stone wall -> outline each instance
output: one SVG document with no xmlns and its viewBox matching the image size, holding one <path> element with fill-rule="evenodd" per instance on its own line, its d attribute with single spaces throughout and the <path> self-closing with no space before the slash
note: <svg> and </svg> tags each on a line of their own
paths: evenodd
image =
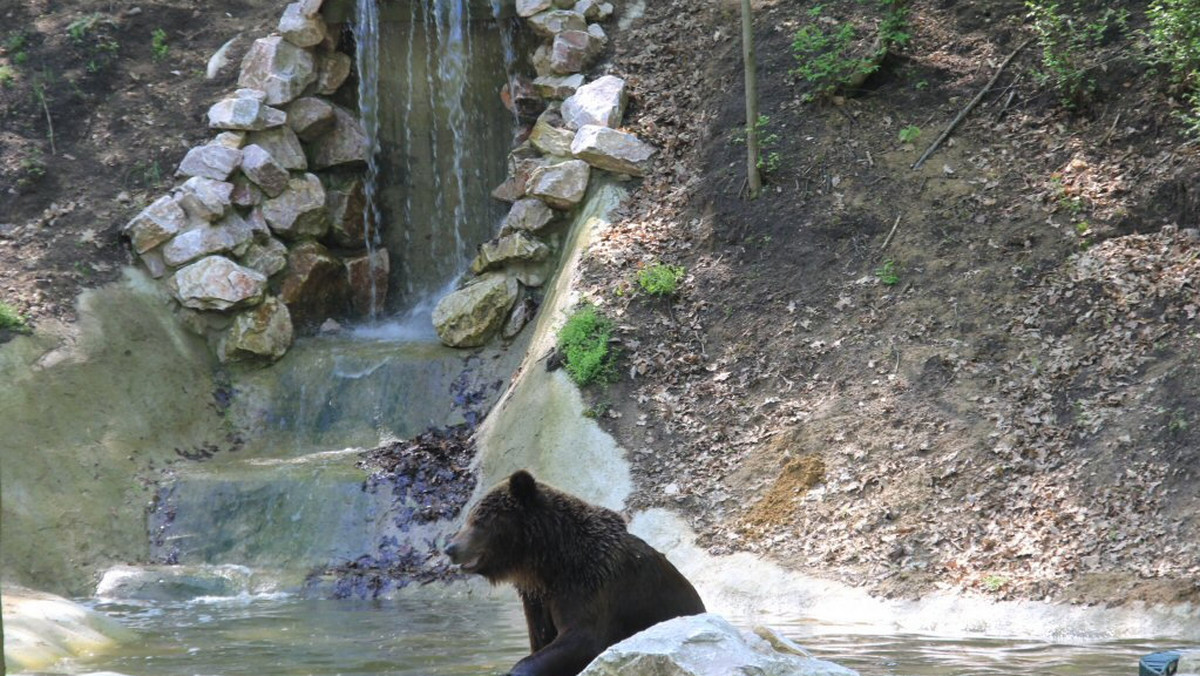
<svg viewBox="0 0 1200 676">
<path fill-rule="evenodd" d="M 255 41 L 242 60 L 238 89 L 211 107 L 206 117 L 215 137 L 187 152 L 176 173 L 182 183 L 141 211 L 124 227 L 132 247 L 147 270 L 170 288 L 185 326 L 207 338 L 221 360 L 279 359 L 299 332 L 313 329 L 329 318 L 364 317 L 384 310 L 390 256 L 385 249 L 366 250 L 363 172 L 371 148 L 357 115 L 334 102 L 353 68 L 353 60 L 339 45 L 340 26 L 333 30 L 322 16 L 322 0 L 303 0 L 286 5 L 275 34 Z M 460 289 L 440 300 L 433 317 L 441 341 L 456 347 L 480 346 L 498 335 L 514 337 L 534 313 L 536 291 L 555 269 L 558 247 L 555 227 L 582 201 L 594 170 L 639 177 L 647 171 L 653 149 L 619 128 L 627 98 L 626 82 L 609 74 L 589 82 L 585 74 L 602 56 L 609 40 L 601 24 L 614 14 L 613 4 L 594 0 L 516 0 L 515 12 L 541 41 L 528 59 L 533 73 L 512 75 L 500 96 L 525 125 L 520 144 L 509 154 L 509 178 L 493 191 L 493 197 L 513 204 L 496 237 L 482 244 Z"/>
</svg>

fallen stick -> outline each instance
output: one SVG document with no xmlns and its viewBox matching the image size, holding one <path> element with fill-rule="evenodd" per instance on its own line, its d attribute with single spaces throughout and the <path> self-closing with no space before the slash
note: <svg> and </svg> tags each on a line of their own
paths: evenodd
<svg viewBox="0 0 1200 676">
<path fill-rule="evenodd" d="M 973 99 L 958 114 L 942 133 L 928 148 L 916 162 L 912 165 L 911 169 L 918 169 L 952 132 L 957 126 L 981 100 L 986 93 L 993 87 L 1001 74 L 1017 54 L 1033 40 L 1031 39 L 1025 41 L 1012 52 L 999 67 L 995 73 L 983 89 L 979 91 Z"/>
<path fill-rule="evenodd" d="M 895 233 L 898 225 L 902 217 L 898 215 L 890 231 L 885 240 L 880 248 L 881 254 L 887 247 Z"/>
</svg>

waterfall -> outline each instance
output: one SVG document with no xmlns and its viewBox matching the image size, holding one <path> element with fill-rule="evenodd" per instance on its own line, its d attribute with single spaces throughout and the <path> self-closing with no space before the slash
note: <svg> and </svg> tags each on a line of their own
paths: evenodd
<svg viewBox="0 0 1200 676">
<path fill-rule="evenodd" d="M 368 146 L 367 169 L 364 179 L 364 242 L 368 255 L 370 293 L 369 318 L 375 320 L 377 311 L 379 291 L 377 284 L 376 266 L 377 262 L 376 253 L 379 243 L 378 227 L 381 221 L 376 195 L 378 183 L 379 127 L 379 16 L 377 0 L 357 0 L 354 28 L 356 59 L 359 71 L 358 100 L 361 120 L 367 137 Z"/>
</svg>

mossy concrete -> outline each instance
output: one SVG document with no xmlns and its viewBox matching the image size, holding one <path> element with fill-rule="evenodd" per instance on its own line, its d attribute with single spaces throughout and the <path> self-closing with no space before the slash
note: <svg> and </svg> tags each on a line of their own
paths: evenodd
<svg viewBox="0 0 1200 676">
<path fill-rule="evenodd" d="M 211 358 L 204 343 L 181 328 L 164 293 L 143 273 L 129 269 L 122 281 L 82 294 L 78 301 L 78 322 L 44 327 L 0 346 L 0 421 L 0 505 L 2 509 L 3 546 L 0 550 L 0 573 L 4 580 L 68 595 L 90 594 L 96 571 L 112 564 L 145 560 L 148 547 L 145 513 L 151 494 L 148 482 L 181 450 L 224 441 L 224 421 L 215 409 Z"/>
</svg>

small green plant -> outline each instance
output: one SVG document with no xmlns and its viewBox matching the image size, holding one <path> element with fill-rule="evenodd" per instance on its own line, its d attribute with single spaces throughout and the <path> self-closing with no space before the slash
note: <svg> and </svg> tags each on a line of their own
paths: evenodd
<svg viewBox="0 0 1200 676">
<path fill-rule="evenodd" d="M 1042 69 L 1035 74 L 1040 83 L 1053 89 L 1058 93 L 1060 102 L 1065 108 L 1074 109 L 1087 102 L 1094 94 L 1096 83 L 1089 73 L 1099 65 L 1096 54 L 1110 28 L 1125 29 L 1128 11 L 1106 8 L 1095 21 L 1087 22 L 1077 0 L 1073 0 L 1068 8 L 1057 0 L 1026 0 L 1026 6 L 1033 30 L 1042 49 Z"/>
<path fill-rule="evenodd" d="M 28 333 L 30 329 L 25 318 L 14 308 L 4 301 L 0 301 L 0 330 L 5 330 L 20 333 Z"/>
<path fill-rule="evenodd" d="M 15 79 L 16 75 L 15 71 L 9 64 L 0 65 L 0 86 L 6 88 L 10 86 Z"/>
<path fill-rule="evenodd" d="M 81 17 L 70 23 L 67 28 L 67 33 L 77 52 L 89 73 L 98 73 L 114 62 L 121 46 L 111 34 L 115 24 L 111 18 L 101 13 L 92 13 Z"/>
<path fill-rule="evenodd" d="M 996 592 L 1003 588 L 1008 582 L 1008 578 L 1004 576 L 993 574 L 985 577 L 982 582 L 986 589 L 991 592 Z"/>
<path fill-rule="evenodd" d="M 921 134 L 921 129 L 915 125 L 908 125 L 901 129 L 898 134 L 898 137 L 901 142 L 906 144 L 915 142 Z"/>
<path fill-rule="evenodd" d="M 903 0 L 876 0 L 877 8 L 882 14 L 878 29 L 878 48 L 862 53 L 855 49 L 859 42 L 856 28 L 849 22 L 835 21 L 836 28 L 826 28 L 821 25 L 824 21 L 824 5 L 818 4 L 807 10 L 812 23 L 802 26 L 793 36 L 792 51 L 798 65 L 790 72 L 812 85 L 813 91 L 805 95 L 806 100 L 832 95 L 839 90 L 861 82 L 878 69 L 889 48 L 895 45 L 903 46 L 912 39 L 908 31 L 908 10 Z"/>
<path fill-rule="evenodd" d="M 7 52 L 12 63 L 16 65 L 22 65 L 28 60 L 28 53 L 26 49 L 28 45 L 28 39 L 25 33 L 21 32 L 16 32 L 9 35 L 5 40 L 3 44 L 4 50 Z"/>
<path fill-rule="evenodd" d="M 156 28 L 152 34 L 152 50 L 154 60 L 159 61 L 165 59 L 169 51 L 169 46 L 167 42 L 167 34 L 163 28 Z"/>
<path fill-rule="evenodd" d="M 20 191 L 25 191 L 31 188 L 45 176 L 46 172 L 46 168 L 41 153 L 35 149 L 30 155 L 21 159 L 19 163 L 19 170 L 17 175 L 16 186 Z"/>
<path fill-rule="evenodd" d="M 894 261 L 889 259 L 884 261 L 874 272 L 875 275 L 879 282 L 885 285 L 890 286 L 897 284 L 899 280 L 898 269 Z"/>
<path fill-rule="evenodd" d="M 757 164 L 758 169 L 765 174 L 775 173 L 782 165 L 782 154 L 772 149 L 779 144 L 779 135 L 769 130 L 770 118 L 765 115 L 759 115 L 754 126 L 760 152 Z M 730 142 L 738 145 L 746 143 L 746 131 L 743 127 L 732 131 L 730 135 Z"/>
<path fill-rule="evenodd" d="M 684 267 L 669 265 L 661 263 L 656 263 L 638 271 L 636 281 L 643 292 L 655 296 L 668 296 L 674 294 L 686 273 Z"/>
<path fill-rule="evenodd" d="M 79 18 L 70 23 L 67 28 L 68 35 L 75 43 L 83 43 L 104 19 L 103 15 L 99 13 L 92 13 Z"/>
<path fill-rule="evenodd" d="M 612 321 L 602 315 L 594 305 L 585 304 L 578 307 L 568 318 L 558 335 L 557 348 L 567 372 L 573 381 L 582 387 L 595 382 L 610 382 L 616 379 L 615 358 L 616 354 L 610 344 L 614 327 Z"/>
<path fill-rule="evenodd" d="M 1168 432 L 1173 436 L 1177 436 L 1186 432 L 1189 427 L 1189 423 L 1187 411 L 1181 408 L 1173 411 L 1170 416 L 1167 426 Z"/>
</svg>

